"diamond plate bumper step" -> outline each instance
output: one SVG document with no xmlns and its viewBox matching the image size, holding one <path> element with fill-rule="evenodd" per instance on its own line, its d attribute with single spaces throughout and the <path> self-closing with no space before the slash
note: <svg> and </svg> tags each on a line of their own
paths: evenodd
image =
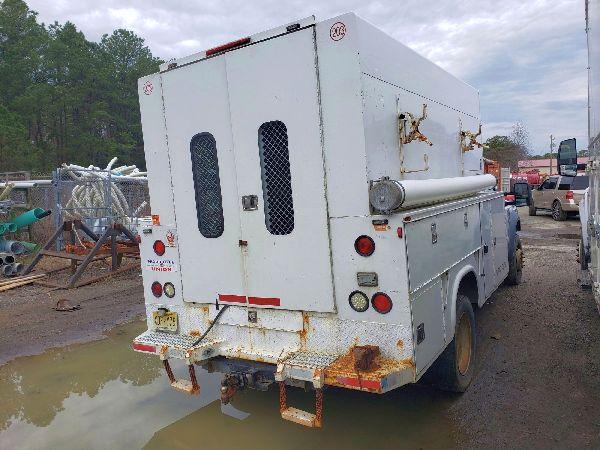
<svg viewBox="0 0 600 450">
<path fill-rule="evenodd" d="M 196 377 L 194 365 L 194 361 L 198 359 L 197 351 L 200 351 L 199 359 L 206 359 L 214 356 L 214 348 L 212 348 L 220 342 L 212 340 L 205 340 L 197 345 L 193 345 L 199 337 L 195 336 L 168 333 L 148 330 L 135 338 L 132 345 L 133 350 L 140 352 L 158 354 L 162 360 L 172 388 L 178 391 L 191 395 L 195 395 L 199 394 L 200 390 Z M 169 357 L 173 357 L 186 360 L 188 364 L 189 380 L 181 379 L 176 379 L 170 366 Z"/>
</svg>

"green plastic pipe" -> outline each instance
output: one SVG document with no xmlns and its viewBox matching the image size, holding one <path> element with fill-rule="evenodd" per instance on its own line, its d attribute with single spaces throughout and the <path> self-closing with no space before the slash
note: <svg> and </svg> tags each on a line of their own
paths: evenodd
<svg viewBox="0 0 600 450">
<path fill-rule="evenodd" d="M 30 253 L 35 251 L 38 247 L 38 244 L 24 241 L 20 241 L 21 244 L 25 247 L 26 253 Z"/>
<path fill-rule="evenodd" d="M 51 213 L 51 211 L 40 208 L 35 208 L 26 212 L 14 218 L 12 222 L 17 226 L 17 229 L 27 226 L 36 222 L 42 218 L 45 217 Z"/>
<path fill-rule="evenodd" d="M 0 223 L 0 236 L 6 233 L 7 232 L 12 232 L 10 233 L 17 231 L 17 225 L 12 222 L 7 222 L 3 223 Z"/>
</svg>

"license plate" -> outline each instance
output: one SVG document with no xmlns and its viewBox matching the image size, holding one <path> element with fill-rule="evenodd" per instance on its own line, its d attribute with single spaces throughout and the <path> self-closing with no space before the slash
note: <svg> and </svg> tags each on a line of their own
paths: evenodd
<svg viewBox="0 0 600 450">
<path fill-rule="evenodd" d="M 176 312 L 167 312 L 160 316 L 158 312 L 153 312 L 153 319 L 157 330 L 176 332 L 178 327 L 178 316 Z"/>
</svg>

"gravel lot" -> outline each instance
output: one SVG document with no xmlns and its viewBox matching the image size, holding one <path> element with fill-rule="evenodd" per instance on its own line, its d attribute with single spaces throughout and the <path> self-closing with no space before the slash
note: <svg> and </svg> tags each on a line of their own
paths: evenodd
<svg viewBox="0 0 600 450">
<path fill-rule="evenodd" d="M 550 448 L 600 448 L 600 318 L 591 294 L 578 288 L 576 255 L 580 229 L 578 218 L 556 223 L 549 215 L 529 216 L 526 208 L 520 208 L 525 259 L 522 285 L 501 288 L 485 306 L 476 313 L 478 324 L 478 374 L 471 388 L 454 403 L 451 411 L 461 430 L 464 443 L 469 447 Z"/>
<path fill-rule="evenodd" d="M 548 214 L 529 218 L 526 208 L 521 208 L 522 236 L 525 253 L 525 264 L 522 284 L 515 287 L 502 287 L 476 315 L 478 326 L 478 363 L 476 379 L 468 391 L 439 406 L 458 432 L 459 445 L 469 448 L 600 448 L 600 319 L 591 295 L 578 287 L 576 255 L 579 230 L 577 218 L 555 223 Z M 143 314 L 143 295 L 139 273 L 131 273 L 73 291 L 55 291 L 33 286 L 0 293 L 0 364 L 18 356 L 42 352 L 47 348 L 101 338 L 105 330 Z M 67 298 L 74 304 L 81 303 L 82 309 L 69 313 L 54 312 L 51 308 L 58 298 Z M 415 396 L 415 402 L 430 395 L 441 400 L 448 397 L 415 387 L 403 395 Z"/>
</svg>

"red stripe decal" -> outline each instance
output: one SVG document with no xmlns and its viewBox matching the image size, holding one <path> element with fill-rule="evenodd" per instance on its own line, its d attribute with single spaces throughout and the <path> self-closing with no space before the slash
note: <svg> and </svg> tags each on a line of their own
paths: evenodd
<svg viewBox="0 0 600 450">
<path fill-rule="evenodd" d="M 280 306 L 280 299 L 278 298 L 273 298 L 253 297 L 249 297 L 248 300 L 249 304 L 260 305 Z"/>
<path fill-rule="evenodd" d="M 357 388 L 362 389 L 366 389 L 379 391 L 381 388 L 381 381 L 368 380 L 346 377 L 337 377 L 338 383 Z"/>
<path fill-rule="evenodd" d="M 219 300 L 224 302 L 245 303 L 246 303 L 246 298 L 245 296 L 235 295 L 227 295 L 219 294 Z"/>
<path fill-rule="evenodd" d="M 132 347 L 134 350 L 138 351 L 154 353 L 156 352 L 156 348 L 155 346 L 149 345 L 133 342 Z"/>
</svg>

